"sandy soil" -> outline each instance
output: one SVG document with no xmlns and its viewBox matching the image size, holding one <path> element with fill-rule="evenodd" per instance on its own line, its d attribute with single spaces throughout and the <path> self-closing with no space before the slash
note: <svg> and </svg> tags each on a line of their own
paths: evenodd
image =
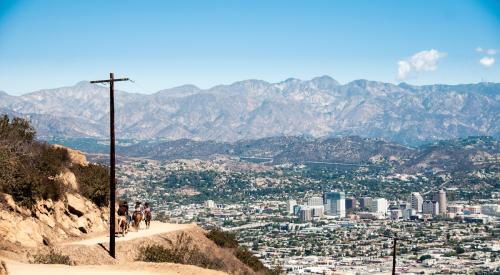
<svg viewBox="0 0 500 275">
<path fill-rule="evenodd" d="M 115 260 L 108 256 L 106 251 L 99 246 L 105 244 L 106 248 L 109 241 L 109 236 L 103 235 L 94 236 L 81 240 L 76 240 L 56 245 L 60 248 L 63 247 L 67 254 L 72 256 L 77 255 L 86 259 L 94 257 L 98 258 L 94 262 L 102 265 L 79 265 L 75 266 L 32 264 L 20 262 L 21 260 L 5 253 L 0 253 L 0 259 L 6 263 L 7 269 L 9 275 L 39 274 L 62 275 L 86 275 L 90 274 L 95 275 L 107 274 L 114 275 L 145 274 L 143 275 L 162 274 L 204 274 L 211 275 L 228 274 L 220 271 L 205 269 L 190 265 L 185 265 L 169 263 L 155 263 L 133 262 L 134 255 L 127 255 L 128 252 L 132 250 L 131 247 L 138 247 L 138 242 L 148 241 L 150 242 L 171 234 L 176 234 L 176 231 L 186 231 L 197 230 L 197 226 L 193 224 L 170 224 L 153 221 L 149 229 L 145 229 L 144 226 L 137 232 L 129 232 L 125 237 L 117 236 L 116 240 L 117 244 L 117 256 L 122 260 Z"/>
<path fill-rule="evenodd" d="M 53 275 L 86 275 L 90 274 L 95 275 L 124 275 L 141 274 L 146 275 L 169 274 L 189 275 L 194 274 L 218 275 L 227 274 L 219 271 L 200 268 L 195 266 L 166 263 L 148 263 L 136 262 L 128 264 L 112 265 L 100 265 L 78 266 L 56 265 L 28 264 L 8 260 L 4 260 L 7 266 L 8 275 L 48 274 Z"/>
<path fill-rule="evenodd" d="M 115 241 L 118 242 L 128 241 L 139 238 L 149 237 L 154 235 L 166 233 L 181 230 L 191 229 L 197 226 L 193 224 L 174 224 L 164 223 L 156 221 L 152 221 L 149 229 L 145 229 L 144 224 L 138 232 L 129 231 L 124 238 L 120 235 L 117 235 Z M 74 241 L 66 243 L 64 244 L 68 245 L 94 245 L 101 244 L 109 242 L 109 234 L 105 235 L 82 240 Z"/>
</svg>

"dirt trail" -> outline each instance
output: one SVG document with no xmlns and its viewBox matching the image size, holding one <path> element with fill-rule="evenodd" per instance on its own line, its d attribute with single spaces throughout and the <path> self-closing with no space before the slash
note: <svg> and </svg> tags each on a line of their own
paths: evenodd
<svg viewBox="0 0 500 275">
<path fill-rule="evenodd" d="M 219 271 L 201 268 L 196 266 L 168 263 L 155 263 L 133 262 L 134 255 L 127 255 L 127 253 L 134 254 L 131 247 L 138 247 L 137 242 L 145 241 L 154 242 L 166 234 L 176 234 L 176 231 L 190 232 L 199 230 L 195 224 L 171 224 L 153 221 L 150 228 L 146 229 L 142 225 L 142 229 L 137 232 L 131 231 L 124 237 L 117 237 L 117 261 L 108 256 L 106 251 L 98 246 L 109 243 L 109 235 L 106 234 L 81 240 L 73 241 L 57 244 L 59 248 L 64 247 L 65 254 L 72 256 L 73 259 L 78 259 L 73 255 L 77 255 L 86 259 L 90 259 L 90 263 L 74 266 L 42 264 L 32 264 L 19 262 L 19 259 L 0 253 L 0 259 L 6 263 L 7 270 L 9 275 L 39 274 L 62 275 L 86 275 L 90 274 L 95 275 L 123 275 L 142 274 L 146 275 L 167 274 L 177 274 L 182 275 L 195 274 L 219 275 L 228 273 Z"/>
<path fill-rule="evenodd" d="M 149 229 L 145 229 L 144 224 L 141 225 L 141 229 L 137 232 L 132 231 L 127 233 L 125 237 L 123 237 L 120 235 L 116 237 L 116 242 L 128 241 L 139 238 L 149 237 L 154 235 L 166 233 L 180 230 L 184 230 L 197 227 L 193 224 L 174 224 L 164 223 L 156 221 L 152 221 Z M 105 235 L 96 237 L 82 240 L 65 243 L 65 245 L 94 245 L 101 244 L 109 242 L 109 235 Z"/>
<path fill-rule="evenodd" d="M 47 274 L 54 275 L 86 275 L 90 274 L 95 275 L 130 275 L 134 274 L 149 275 L 168 274 L 189 275 L 194 274 L 219 275 L 228 274 L 220 271 L 205 269 L 194 266 L 168 263 L 147 263 L 137 262 L 128 264 L 112 265 L 96 265 L 78 266 L 56 265 L 32 264 L 28 264 L 7 260 L 5 261 L 9 275 Z"/>
</svg>

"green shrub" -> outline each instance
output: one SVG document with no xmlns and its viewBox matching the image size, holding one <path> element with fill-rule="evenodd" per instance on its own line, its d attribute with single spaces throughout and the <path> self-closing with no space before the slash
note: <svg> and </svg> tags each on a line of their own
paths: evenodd
<svg viewBox="0 0 500 275">
<path fill-rule="evenodd" d="M 27 120 L 19 118 L 10 119 L 6 116 L 0 116 L 0 192 L 4 192 L 12 195 L 15 201 L 23 206 L 30 207 L 39 199 L 59 199 L 63 191 L 61 185 L 53 180 L 50 179 L 57 174 L 69 163 L 69 157 L 66 149 L 59 148 L 55 148 L 45 143 L 35 141 L 35 132 Z"/>
<path fill-rule="evenodd" d="M 459 254 L 463 254 L 465 251 L 466 250 L 462 247 L 463 246 L 457 245 L 455 248 L 456 253 Z"/>
<path fill-rule="evenodd" d="M 56 264 L 71 265 L 73 264 L 69 256 L 65 255 L 62 254 L 53 250 L 46 254 L 38 254 L 34 255 L 33 260 L 30 262 L 37 264 Z"/>
<path fill-rule="evenodd" d="M 259 259 L 252 254 L 246 247 L 238 247 L 235 252 L 235 255 L 239 260 L 252 269 L 257 272 L 262 271 L 266 272 L 269 271 L 262 263 Z"/>
<path fill-rule="evenodd" d="M 10 119 L 5 115 L 0 117 L 0 192 L 11 194 L 16 202 L 29 208 L 38 200 L 43 199 L 59 200 L 65 191 L 64 187 L 52 178 L 70 166 L 70 158 L 67 150 L 63 148 L 56 148 L 46 143 L 35 141 L 35 131 L 28 121 L 21 118 Z M 108 172 L 105 167 L 91 164 L 85 167 L 77 165 L 71 168 L 80 183 L 81 194 L 100 206 L 107 205 L 109 199 Z"/>
<path fill-rule="evenodd" d="M 109 204 L 109 178 L 108 169 L 102 165 L 94 164 L 90 164 L 87 166 L 75 165 L 70 169 L 75 175 L 78 180 L 80 193 L 85 197 L 89 198 L 92 201 L 99 206 L 105 206 Z"/>
<path fill-rule="evenodd" d="M 426 254 L 428 255 L 423 255 L 419 258 L 420 262 L 422 262 L 427 259 L 431 259 L 432 258 L 431 255 L 430 255 Z"/>
<path fill-rule="evenodd" d="M 220 247 L 227 248 L 235 248 L 239 245 L 236 239 L 235 233 L 225 232 L 219 229 L 212 229 L 206 236 L 216 244 Z"/>
<path fill-rule="evenodd" d="M 459 255 L 455 252 L 457 251 L 449 251 L 451 252 L 447 252 L 442 256 L 447 257 L 453 257 Z"/>
</svg>

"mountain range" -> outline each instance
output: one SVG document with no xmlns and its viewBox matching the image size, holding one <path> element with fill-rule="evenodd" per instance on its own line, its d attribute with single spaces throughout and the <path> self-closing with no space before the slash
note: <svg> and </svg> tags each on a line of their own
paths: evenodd
<svg viewBox="0 0 500 275">
<path fill-rule="evenodd" d="M 205 141 L 210 140 L 229 142 L 280 136 L 297 136 L 323 138 L 357 135 L 363 137 L 382 138 L 404 144 L 413 144 L 431 140 L 453 139 L 470 136 L 487 136 L 500 137 L 500 83 L 486 83 L 455 85 L 437 85 L 415 86 L 404 83 L 398 85 L 368 80 L 356 80 L 342 85 L 329 76 L 321 76 L 307 81 L 291 78 L 278 83 L 271 83 L 259 80 L 249 80 L 202 89 L 192 85 L 186 85 L 146 95 L 117 91 L 115 102 L 117 137 L 127 139 L 188 139 Z M 86 137 L 103 138 L 108 136 L 109 109 L 108 88 L 82 81 L 73 86 L 35 91 L 21 96 L 13 96 L 0 91 L 0 113 L 30 118 L 40 138 L 61 137 Z"/>
</svg>

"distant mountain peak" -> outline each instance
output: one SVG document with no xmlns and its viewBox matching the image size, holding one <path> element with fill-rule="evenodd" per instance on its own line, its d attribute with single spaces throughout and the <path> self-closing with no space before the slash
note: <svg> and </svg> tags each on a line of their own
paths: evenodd
<svg viewBox="0 0 500 275">
<path fill-rule="evenodd" d="M 282 83 L 294 83 L 301 82 L 301 80 L 297 78 L 289 77 L 291 78 L 288 78 L 281 82 Z"/>
<path fill-rule="evenodd" d="M 340 83 L 331 77 L 327 75 L 322 75 L 324 76 L 316 77 L 310 80 L 311 83 L 315 84 L 318 88 L 323 89 L 328 89 L 340 85 Z"/>
</svg>

